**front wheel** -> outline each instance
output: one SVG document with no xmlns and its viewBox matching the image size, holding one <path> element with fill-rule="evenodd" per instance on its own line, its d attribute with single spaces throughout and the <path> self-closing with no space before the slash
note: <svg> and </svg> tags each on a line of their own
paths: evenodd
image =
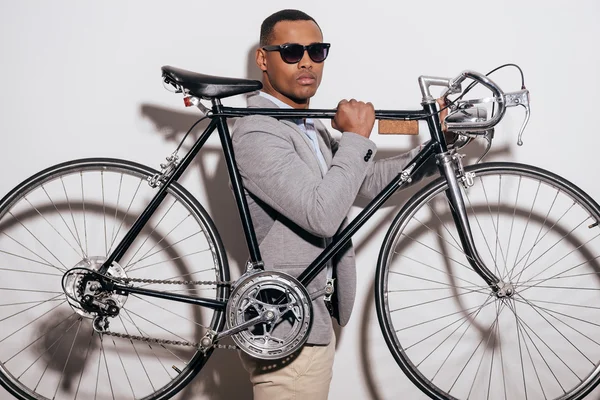
<svg viewBox="0 0 600 400">
<path fill-rule="evenodd" d="M 100 300 L 120 308 L 118 316 L 95 321 L 95 312 L 81 305 L 82 298 L 93 283 L 94 274 L 86 271 L 99 269 L 156 193 L 146 182 L 156 171 L 133 162 L 111 159 L 88 159 L 69 162 L 48 168 L 23 182 L 0 201 L 0 364 L 0 383 L 19 399 L 164 399 L 174 396 L 205 364 L 211 352 L 203 353 L 196 348 L 176 346 L 171 341 L 198 342 L 208 330 L 220 331 L 224 324 L 224 312 L 201 308 L 188 304 L 131 294 L 108 293 Z M 113 277 L 188 281 L 182 285 L 168 285 L 151 282 L 134 284 L 151 289 L 215 299 L 227 299 L 229 288 L 213 283 L 201 286 L 192 285 L 189 281 L 227 281 L 229 274 L 221 241 L 211 220 L 202 207 L 185 189 L 175 183 L 168 188 L 167 196 L 125 254 L 110 267 L 107 273 Z M 102 327 L 107 322 L 109 331 L 124 335 L 139 336 L 141 341 L 99 334 L 92 327 Z M 76 266 L 79 270 L 61 286 L 64 273 Z"/>
<path fill-rule="evenodd" d="M 476 247 L 489 270 L 514 289 L 514 293 L 506 297 L 497 296 L 471 267 L 463 250 L 445 194 L 447 183 L 441 178 L 426 186 L 405 205 L 390 227 L 379 256 L 376 280 L 376 305 L 379 322 L 389 349 L 402 370 L 431 399 L 583 399 L 600 381 L 600 225 L 599 205 L 573 184 L 554 174 L 532 166 L 509 163 L 490 163 L 468 167 L 467 172 L 475 172 L 474 186 L 461 189 Z"/>
</svg>

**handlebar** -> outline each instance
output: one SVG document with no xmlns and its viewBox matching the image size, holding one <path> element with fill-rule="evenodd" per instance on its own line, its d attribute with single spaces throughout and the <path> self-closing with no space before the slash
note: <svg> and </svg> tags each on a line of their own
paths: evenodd
<svg viewBox="0 0 600 400">
<path fill-rule="evenodd" d="M 498 124 L 503 117 L 506 110 L 506 101 L 505 94 L 498 85 L 493 82 L 490 78 L 482 74 L 472 71 L 467 70 L 462 72 L 461 74 L 450 82 L 449 90 L 443 95 L 444 99 L 456 89 L 452 88 L 459 88 L 461 83 L 466 79 L 469 78 L 483 85 L 492 91 L 495 100 L 498 105 L 498 111 L 492 118 L 486 121 L 478 122 L 446 122 L 447 129 L 450 131 L 462 131 L 466 130 L 473 131 L 486 131 Z"/>
<path fill-rule="evenodd" d="M 471 70 L 465 70 L 453 79 L 434 77 L 420 76 L 419 83 L 423 96 L 423 103 L 430 103 L 435 101 L 430 92 L 429 86 L 442 86 L 448 88 L 442 93 L 442 97 L 445 101 L 449 95 L 462 93 L 461 85 L 464 80 L 469 79 L 481 84 L 487 88 L 493 93 L 493 97 L 489 99 L 483 99 L 472 101 L 462 101 L 457 103 L 459 111 L 462 107 L 476 107 L 471 110 L 477 111 L 476 105 L 483 102 L 492 101 L 497 104 L 498 108 L 497 112 L 491 119 L 477 118 L 450 118 L 452 114 L 448 116 L 445 121 L 447 130 L 461 134 L 487 134 L 496 125 L 501 121 L 508 107 L 523 106 L 526 113 L 524 122 L 519 132 L 517 144 L 522 145 L 522 135 L 529 120 L 530 113 L 529 96 L 529 91 L 523 87 L 521 90 L 513 92 L 503 92 L 501 88 L 487 76 Z"/>
</svg>

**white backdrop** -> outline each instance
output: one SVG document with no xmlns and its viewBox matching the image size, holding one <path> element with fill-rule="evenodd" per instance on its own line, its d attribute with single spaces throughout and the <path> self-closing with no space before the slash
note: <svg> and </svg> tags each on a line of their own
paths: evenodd
<svg viewBox="0 0 600 400">
<path fill-rule="evenodd" d="M 162 89 L 159 67 L 167 64 L 207 74 L 260 79 L 252 58 L 263 18 L 282 8 L 300 8 L 317 19 L 332 47 L 321 88 L 310 106 L 317 108 L 333 108 L 342 97 L 372 101 L 378 109 L 419 108 L 417 77 L 421 74 L 453 77 L 465 68 L 486 72 L 505 62 L 519 63 L 525 73 L 525 82 L 532 95 L 532 117 L 521 148 L 515 144 L 523 110 L 510 110 L 502 126 L 498 128 L 490 159 L 526 162 L 557 172 L 574 182 L 596 199 L 600 199 L 600 187 L 597 183 L 598 107 L 595 98 L 600 91 L 600 23 L 600 4 L 597 0 L 576 1 L 397 1 L 263 1 L 259 2 L 141 1 L 80 2 L 63 0 L 14 2 L 5 0 L 0 3 L 0 74 L 2 78 L 0 131 L 2 160 L 1 195 L 40 169 L 70 159 L 97 156 L 125 158 L 155 167 L 171 152 L 183 133 L 197 118 L 193 111 L 184 110 L 181 98 Z M 384 399 L 382 388 L 392 387 L 408 399 L 421 398 L 387 353 L 374 314 L 372 281 L 379 247 L 392 216 L 402 202 L 399 195 L 356 235 L 359 285 L 352 322 L 340 332 L 330 399 Z M 246 256 L 216 136 L 209 141 L 199 163 L 191 168 L 182 181 L 212 214 L 227 246 L 235 276 Z M 213 399 L 251 399 L 249 383 L 235 356 L 222 354 L 213 362 L 230 363 L 221 377 L 225 393 L 210 395 Z M 392 154 L 418 144 L 416 138 L 373 136 L 383 154 Z M 516 70 L 505 69 L 494 78 L 506 90 L 519 90 L 520 80 Z M 226 105 L 244 106 L 243 96 L 225 100 Z M 360 203 L 352 211 L 353 216 L 359 211 Z M 186 392 L 184 398 L 197 398 Z"/>
</svg>

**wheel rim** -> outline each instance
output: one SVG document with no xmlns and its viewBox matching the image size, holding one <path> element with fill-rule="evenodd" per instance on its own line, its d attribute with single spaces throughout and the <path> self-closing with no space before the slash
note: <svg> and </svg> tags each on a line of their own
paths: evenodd
<svg viewBox="0 0 600 400">
<path fill-rule="evenodd" d="M 146 182 L 147 172 L 140 168 L 115 162 L 103 164 L 84 162 L 43 173 L 22 186 L 24 192 L 13 192 L 3 200 L 0 212 L 0 254 L 2 273 L 11 286 L 0 285 L 0 364 L 4 382 L 25 397 L 43 398 L 162 398 L 177 391 L 179 383 L 188 379 L 196 366 L 205 362 L 205 356 L 194 349 L 132 341 L 104 336 L 102 340 L 91 328 L 91 317 L 72 308 L 61 289 L 62 274 L 68 269 L 105 258 L 118 243 L 155 192 Z M 227 279 L 222 270 L 223 261 L 213 227 L 205 218 L 203 210 L 178 188 L 173 188 L 155 214 L 120 262 L 122 275 L 135 278 L 213 281 Z M 118 317 L 111 319 L 109 329 L 118 333 L 172 340 L 197 342 L 208 329 L 217 329 L 223 322 L 222 313 L 159 299 L 130 295 L 114 302 L 124 306 Z M 227 294 L 223 287 L 211 285 L 199 289 L 192 285 L 167 286 L 156 284 L 140 284 L 146 288 L 220 299 Z"/>
<path fill-rule="evenodd" d="M 432 398 L 580 398 L 596 384 L 600 355 L 600 308 L 595 306 L 600 298 L 600 287 L 598 255 L 592 248 L 598 245 L 597 206 L 592 202 L 581 208 L 575 200 L 581 200 L 577 189 L 568 184 L 561 186 L 552 175 L 521 168 L 477 170 L 475 186 L 463 192 L 472 230 L 478 250 L 490 270 L 515 287 L 515 294 L 504 298 L 497 297 L 471 269 L 463 253 L 441 185 L 425 199 L 427 205 L 407 210 L 407 217 L 396 220 L 382 253 L 380 268 L 385 268 L 385 274 L 379 277 L 380 302 L 386 300 L 378 312 L 385 329 L 386 339 L 397 361 L 411 379 Z"/>
</svg>

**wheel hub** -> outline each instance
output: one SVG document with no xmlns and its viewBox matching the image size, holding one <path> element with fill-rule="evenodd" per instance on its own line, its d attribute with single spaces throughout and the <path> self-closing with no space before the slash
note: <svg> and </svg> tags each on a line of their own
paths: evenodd
<svg viewBox="0 0 600 400">
<path fill-rule="evenodd" d="M 72 268 L 77 271 L 72 271 L 65 279 L 64 288 L 67 300 L 74 311 L 80 315 L 87 318 L 93 318 L 97 316 L 99 312 L 93 311 L 98 306 L 88 306 L 94 302 L 100 303 L 107 307 L 105 311 L 109 314 L 117 314 L 119 309 L 123 307 L 127 299 L 127 295 L 102 290 L 102 284 L 94 272 L 100 270 L 107 257 L 99 256 L 88 257 L 83 259 Z M 106 273 L 107 277 L 122 279 L 127 278 L 124 268 L 114 261 Z"/>
<path fill-rule="evenodd" d="M 505 283 L 501 282 L 502 283 L 498 284 L 499 290 L 495 293 L 498 298 L 508 298 L 512 297 L 515 293 L 515 290 L 513 284 L 509 282 Z"/>
</svg>

